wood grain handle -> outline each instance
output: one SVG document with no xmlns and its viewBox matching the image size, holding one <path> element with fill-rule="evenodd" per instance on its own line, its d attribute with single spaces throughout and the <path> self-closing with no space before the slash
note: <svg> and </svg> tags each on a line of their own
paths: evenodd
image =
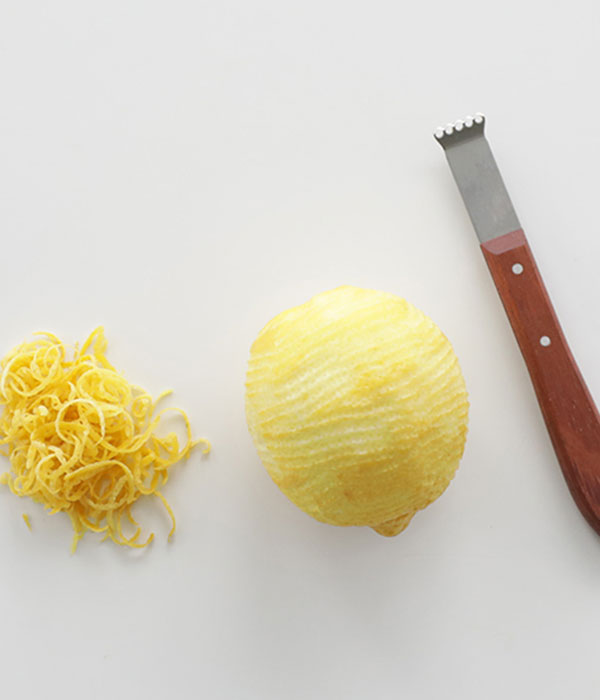
<svg viewBox="0 0 600 700">
<path fill-rule="evenodd" d="M 524 233 L 520 229 L 483 243 L 481 247 L 527 365 L 543 416 L 563 473 L 575 502 L 590 525 L 600 534 L 600 416 L 568 346 Z"/>
</svg>

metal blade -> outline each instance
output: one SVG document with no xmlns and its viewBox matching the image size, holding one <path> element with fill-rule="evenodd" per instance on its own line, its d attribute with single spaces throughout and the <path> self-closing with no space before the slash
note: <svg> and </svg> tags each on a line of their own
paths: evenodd
<svg viewBox="0 0 600 700">
<path fill-rule="evenodd" d="M 436 130 L 434 136 L 443 148 L 452 172 L 476 232 L 481 243 L 521 228 L 520 224 L 484 133 L 485 117 L 478 113 L 474 118 L 469 117 Z"/>
</svg>

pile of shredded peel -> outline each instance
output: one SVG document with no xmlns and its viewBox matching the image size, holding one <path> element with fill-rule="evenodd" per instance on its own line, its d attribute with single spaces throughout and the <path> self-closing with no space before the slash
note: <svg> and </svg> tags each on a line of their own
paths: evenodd
<svg viewBox="0 0 600 700">
<path fill-rule="evenodd" d="M 22 343 L 0 362 L 0 406 L 4 407 L 0 420 L 0 453 L 10 458 L 11 470 L 0 477 L 0 483 L 7 484 L 13 493 L 43 504 L 51 514 L 63 512 L 70 517 L 74 531 L 72 552 L 87 531 L 102 533 L 118 544 L 133 547 L 146 547 L 153 539 L 153 533 L 140 542 L 141 528 L 132 515 L 131 507 L 142 495 L 152 495 L 161 500 L 172 520 L 171 538 L 176 526 L 174 515 L 161 490 L 169 478 L 170 468 L 180 460 L 188 457 L 193 447 L 202 443 L 205 453 L 211 449 L 206 439 L 193 440 L 188 416 L 179 409 L 168 408 L 157 412 L 157 403 L 170 392 L 163 393 L 155 400 L 144 390 L 128 382 L 108 361 L 105 355 L 107 344 L 102 328 L 97 328 L 83 345 L 70 353 L 57 337 L 49 333 L 37 334 L 35 341 Z M 175 432 L 160 437 L 155 432 L 166 411 L 177 411 L 185 423 L 186 439 L 182 448 Z"/>
</svg>

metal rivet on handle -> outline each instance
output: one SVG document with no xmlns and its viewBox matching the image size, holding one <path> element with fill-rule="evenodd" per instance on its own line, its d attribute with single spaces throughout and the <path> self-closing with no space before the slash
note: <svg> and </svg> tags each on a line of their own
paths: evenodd
<svg viewBox="0 0 600 700">
<path fill-rule="evenodd" d="M 541 337 L 539 341 L 542 346 L 545 347 L 549 346 L 551 343 L 551 339 L 547 336 L 545 335 Z"/>
<path fill-rule="evenodd" d="M 519 263 L 515 263 L 512 267 L 512 271 L 515 275 L 519 275 L 522 274 L 523 270 L 524 270 L 523 265 Z"/>
</svg>

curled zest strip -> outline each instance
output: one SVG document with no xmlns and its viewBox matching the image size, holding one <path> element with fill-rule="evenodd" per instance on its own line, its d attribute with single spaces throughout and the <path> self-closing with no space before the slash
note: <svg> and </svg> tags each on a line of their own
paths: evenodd
<svg viewBox="0 0 600 700">
<path fill-rule="evenodd" d="M 163 392 L 156 401 L 140 387 L 130 384 L 108 361 L 105 355 L 107 344 L 103 329 L 99 327 L 69 356 L 63 343 L 55 335 L 44 333 L 12 350 L 0 363 L 0 453 L 9 456 L 11 469 L 0 476 L 0 484 L 5 484 L 17 495 L 43 504 L 50 513 L 64 512 L 70 517 L 74 532 L 72 552 L 87 531 L 98 532 L 118 544 L 136 548 L 145 547 L 153 540 L 153 533 L 140 542 L 141 528 L 131 513 L 131 508 L 141 495 L 154 495 L 162 502 L 172 521 L 169 539 L 175 531 L 176 521 L 172 510 L 161 490 L 168 480 L 170 468 L 182 459 L 187 459 L 194 446 L 203 445 L 205 454 L 211 449 L 206 439 L 193 440 L 189 419 L 184 411 L 170 408 L 157 412 L 157 402 L 171 392 Z M 182 447 L 175 432 L 161 437 L 155 433 L 166 411 L 177 411 L 183 419 L 186 437 Z"/>
</svg>

